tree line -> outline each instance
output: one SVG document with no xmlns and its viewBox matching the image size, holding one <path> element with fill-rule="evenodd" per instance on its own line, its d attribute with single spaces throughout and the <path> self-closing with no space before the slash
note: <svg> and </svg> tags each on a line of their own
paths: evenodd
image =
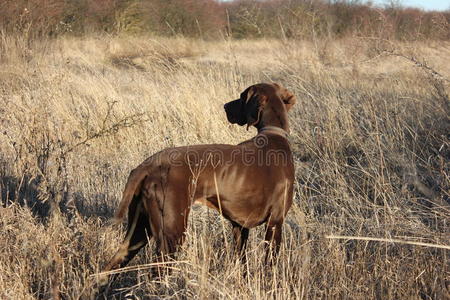
<svg viewBox="0 0 450 300">
<path fill-rule="evenodd" d="M 381 8 L 356 0 L 241 0 L 227 1 L 205 0 L 0 0 L 0 31 L 7 33 L 17 33 L 26 35 L 30 38 L 48 36 L 52 37 L 66 34 L 77 35 L 102 32 L 112 34 L 137 34 L 148 33 L 161 36 L 183 36 L 208 39 L 224 37 L 240 38 L 262 38 L 309 39 L 319 37 L 339 38 L 349 36 L 358 36 L 405 40 L 418 40 L 429 39 L 450 40 L 450 10 L 443 12 L 431 12 L 413 8 L 406 8 L 393 1 Z"/>
</svg>

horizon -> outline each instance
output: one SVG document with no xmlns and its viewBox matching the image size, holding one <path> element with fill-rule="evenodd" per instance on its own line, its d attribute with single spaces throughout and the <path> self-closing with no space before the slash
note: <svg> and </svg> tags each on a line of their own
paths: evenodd
<svg viewBox="0 0 450 300">
<path fill-rule="evenodd" d="M 426 1 L 420 0 L 381 0 L 362 0 L 361 3 L 364 4 L 372 3 L 375 6 L 379 7 L 383 7 L 387 5 L 391 2 L 398 2 L 399 5 L 406 8 L 414 8 L 421 9 L 425 11 L 450 11 L 450 0 L 445 3 L 445 1 L 437 0 L 430 0 Z M 229 2 L 235 0 L 217 0 L 220 2 Z"/>
<path fill-rule="evenodd" d="M 426 11 L 445 11 L 450 10 L 450 1 L 432 0 L 425 1 L 421 0 L 401 0 L 397 2 L 403 7 L 413 8 L 417 8 L 422 9 Z M 388 4 L 390 2 L 396 2 L 396 1 L 382 0 L 374 0 L 370 1 L 361 1 L 364 2 L 372 2 L 374 5 L 379 6 L 384 6 Z"/>
</svg>

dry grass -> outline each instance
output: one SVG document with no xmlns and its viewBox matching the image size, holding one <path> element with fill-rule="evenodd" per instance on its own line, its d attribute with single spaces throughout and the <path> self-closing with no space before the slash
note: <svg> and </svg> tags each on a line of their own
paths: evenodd
<svg viewBox="0 0 450 300">
<path fill-rule="evenodd" d="M 449 87 L 447 81 L 434 77 L 426 68 L 395 54 L 412 57 L 449 78 L 450 43 L 404 44 L 361 39 L 288 43 L 273 40 L 206 42 L 186 39 L 164 39 L 116 37 L 65 38 L 28 44 L 9 36 L 0 36 L 0 181 L 1 195 L 0 220 L 0 299 L 47 299 L 60 293 L 64 299 L 78 299 L 120 242 L 123 232 L 108 223 L 118 202 L 129 171 L 152 153 L 170 146 L 204 143 L 237 143 L 253 135 L 253 131 L 228 125 L 222 107 L 225 102 L 236 97 L 247 86 L 260 81 L 278 81 L 296 94 L 299 101 L 290 117 L 297 172 L 295 201 L 284 228 L 284 238 L 278 264 L 271 269 L 263 268 L 262 228 L 251 231 L 248 252 L 248 277 L 242 277 L 243 269 L 230 249 L 231 233 L 221 217 L 203 207 L 196 207 L 191 215 L 187 241 L 180 252 L 170 274 L 159 279 L 151 278 L 147 265 L 155 260 L 150 247 L 131 262 L 132 268 L 120 274 L 109 290 L 108 299 L 188 298 L 279 299 L 343 298 L 348 299 L 444 299 L 449 296 L 448 250 L 434 246 L 450 246 L 449 163 Z M 49 215 L 50 203 L 56 203 L 63 212 Z M 327 239 L 331 234 L 346 239 Z"/>
</svg>

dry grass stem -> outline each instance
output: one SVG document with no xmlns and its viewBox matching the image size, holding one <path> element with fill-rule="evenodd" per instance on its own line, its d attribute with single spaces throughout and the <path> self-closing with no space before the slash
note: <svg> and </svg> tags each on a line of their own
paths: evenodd
<svg viewBox="0 0 450 300">
<path fill-rule="evenodd" d="M 175 261 L 157 264 L 152 241 L 127 267 L 113 272 L 115 279 L 104 296 L 109 299 L 396 299 L 445 299 L 449 298 L 450 192 L 450 104 L 449 99 L 450 43 L 445 41 L 389 42 L 378 39 L 351 37 L 335 40 L 324 37 L 306 41 L 289 39 L 289 27 L 283 25 L 286 39 L 232 40 L 212 41 L 183 38 L 160 38 L 145 36 L 91 36 L 30 40 L 0 32 L 0 284 L 0 299 L 80 299 L 109 258 L 114 254 L 123 236 L 123 227 L 110 224 L 130 171 L 151 154 L 168 147 L 208 143 L 236 144 L 253 136 L 256 132 L 228 124 L 223 108 L 224 103 L 236 98 L 249 85 L 259 82 L 279 82 L 295 94 L 298 102 L 290 113 L 290 139 L 296 166 L 295 200 L 283 228 L 283 240 L 277 264 L 264 268 L 263 228 L 251 230 L 247 248 L 247 263 L 243 267 L 234 252 L 230 225 L 216 212 L 202 206 L 194 206 L 190 216 L 186 240 Z M 159 278 L 152 277 L 151 269 L 156 266 L 172 269 Z M 193 186 L 197 170 L 193 168 Z M 386 55 L 385 50 L 397 55 Z"/>
</svg>

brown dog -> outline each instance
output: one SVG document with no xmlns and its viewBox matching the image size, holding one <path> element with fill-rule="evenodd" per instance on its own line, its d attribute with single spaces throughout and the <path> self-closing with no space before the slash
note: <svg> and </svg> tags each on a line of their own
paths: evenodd
<svg viewBox="0 0 450 300">
<path fill-rule="evenodd" d="M 287 113 L 296 101 L 294 96 L 278 84 L 266 84 L 262 83 L 248 87 L 239 98 L 224 105 L 229 122 L 240 125 L 255 126 L 258 130 L 257 136 L 236 146 L 220 144 L 188 146 L 167 149 L 153 155 L 130 173 L 116 217 L 121 221 L 128 209 L 128 227 L 126 236 L 118 251 L 104 269 L 106 271 L 125 266 L 152 237 L 156 238 L 157 252 L 164 255 L 172 255 L 183 241 L 191 205 L 195 202 L 201 203 L 217 210 L 231 222 L 237 247 L 240 251 L 244 249 L 250 228 L 267 222 L 266 239 L 269 243 L 275 242 L 274 249 L 278 249 L 281 240 L 282 224 L 292 202 L 294 175 L 294 169 L 291 151 L 287 138 L 289 130 Z"/>
</svg>

